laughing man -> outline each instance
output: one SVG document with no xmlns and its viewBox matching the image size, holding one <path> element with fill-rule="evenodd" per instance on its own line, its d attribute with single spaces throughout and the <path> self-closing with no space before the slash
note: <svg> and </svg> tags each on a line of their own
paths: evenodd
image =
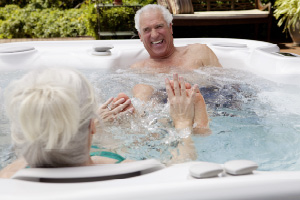
<svg viewBox="0 0 300 200">
<path fill-rule="evenodd" d="M 218 60 L 218 59 L 211 49 L 204 44 L 192 44 L 182 47 L 175 47 L 173 41 L 173 37 L 172 22 L 173 18 L 171 13 L 164 7 L 160 5 L 150 4 L 138 10 L 135 16 L 135 26 L 138 32 L 139 36 L 150 56 L 149 58 L 136 63 L 131 66 L 131 68 L 138 69 L 142 69 L 146 67 L 150 69 L 157 70 L 160 72 L 168 72 L 173 67 L 175 67 L 181 71 L 188 71 L 196 69 L 203 66 L 209 66 L 222 67 Z"/>
</svg>

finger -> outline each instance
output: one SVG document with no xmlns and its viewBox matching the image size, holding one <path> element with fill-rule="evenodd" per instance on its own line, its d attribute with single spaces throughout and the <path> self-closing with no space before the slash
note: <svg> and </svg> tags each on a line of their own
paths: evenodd
<svg viewBox="0 0 300 200">
<path fill-rule="evenodd" d="M 116 102 L 111 104 L 110 108 L 112 109 L 110 110 L 113 110 L 117 108 L 121 105 L 122 105 L 122 104 L 125 100 L 126 99 L 122 98 L 116 101 Z"/>
<path fill-rule="evenodd" d="M 178 79 L 178 74 L 173 74 L 174 84 L 174 92 L 175 96 L 180 96 L 179 84 Z"/>
<path fill-rule="evenodd" d="M 190 88 L 187 88 L 186 86 L 187 91 L 186 89 L 187 92 L 186 92 L 188 96 L 190 96 L 192 91 L 192 87 L 190 85 Z M 202 95 L 200 91 L 198 84 L 196 88 L 195 87 L 195 92 L 200 94 L 201 95 Z M 187 86 L 187 83 L 186 84 Z"/>
<path fill-rule="evenodd" d="M 104 103 L 99 107 L 102 109 L 106 109 L 111 102 L 113 101 L 113 97 L 110 98 Z"/>
<path fill-rule="evenodd" d="M 117 97 L 114 98 L 113 102 L 115 102 L 122 98 L 126 99 L 124 101 L 124 102 L 128 99 L 130 98 L 124 93 L 119 93 Z"/>
<path fill-rule="evenodd" d="M 128 112 L 132 114 L 134 113 L 135 108 L 133 107 L 131 108 L 127 110 L 126 111 L 127 114 Z"/>
<path fill-rule="evenodd" d="M 167 78 L 165 79 L 166 91 L 168 95 L 168 98 L 173 98 L 174 97 L 174 93 L 170 83 L 170 80 Z"/>
<path fill-rule="evenodd" d="M 186 82 L 185 81 L 185 85 L 186 89 L 191 89 L 192 87 L 190 83 Z"/>
<path fill-rule="evenodd" d="M 104 113 L 100 116 L 102 121 L 106 122 L 113 121 L 115 116 L 111 113 L 111 111 L 107 112 Z"/>
<path fill-rule="evenodd" d="M 134 111 L 134 108 L 133 107 L 125 111 L 120 113 L 119 116 L 128 115 L 132 115 Z"/>
<path fill-rule="evenodd" d="M 191 96 L 191 100 L 194 102 L 196 95 L 196 94 L 198 90 L 198 86 L 196 83 L 192 88 Z"/>
<path fill-rule="evenodd" d="M 105 118 L 102 120 L 104 123 L 108 123 L 109 122 L 110 123 L 114 121 L 116 119 L 113 117 L 107 117 L 109 118 Z"/>
<path fill-rule="evenodd" d="M 200 86 L 197 86 L 196 91 L 196 93 L 200 93 L 201 94 L 199 87 Z"/>
<path fill-rule="evenodd" d="M 121 104 L 125 102 L 125 98 L 120 98 L 120 99 L 114 102 L 113 105 L 116 107 Z"/>
<path fill-rule="evenodd" d="M 120 105 L 111 111 L 115 114 L 117 114 L 123 111 L 126 107 L 130 106 L 131 102 L 131 101 L 129 98 L 125 103 L 121 104 L 118 104 Z"/>
<path fill-rule="evenodd" d="M 192 87 L 190 83 L 186 82 L 185 81 L 185 85 L 186 89 L 191 89 Z M 171 87 L 174 88 L 174 81 L 172 80 L 170 80 Z"/>
<path fill-rule="evenodd" d="M 179 79 L 180 81 L 181 95 L 185 97 L 187 96 L 186 92 L 186 88 L 185 83 L 183 77 L 180 77 Z"/>
</svg>

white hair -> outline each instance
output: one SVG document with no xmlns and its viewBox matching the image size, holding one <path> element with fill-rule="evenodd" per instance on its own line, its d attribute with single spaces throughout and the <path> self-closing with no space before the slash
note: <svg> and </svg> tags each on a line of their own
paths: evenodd
<svg viewBox="0 0 300 200">
<path fill-rule="evenodd" d="M 86 163 L 89 158 L 89 130 L 90 120 L 96 116 L 96 100 L 93 88 L 87 80 L 78 71 L 67 69 L 50 68 L 46 69 L 35 70 L 24 75 L 21 79 L 13 81 L 7 88 L 5 92 L 5 105 L 8 116 L 11 122 L 11 132 L 13 141 L 17 151 L 22 154 L 30 166 L 35 167 L 52 167 L 81 165 Z"/>
<path fill-rule="evenodd" d="M 134 18 L 135 20 L 135 27 L 139 33 L 140 31 L 140 18 L 141 14 L 145 12 L 149 12 L 151 9 L 152 11 L 155 10 L 160 11 L 164 18 L 164 19 L 169 27 L 172 22 L 173 18 L 173 17 L 171 13 L 170 13 L 168 9 L 161 5 L 153 4 L 148 4 L 137 11 Z"/>
</svg>

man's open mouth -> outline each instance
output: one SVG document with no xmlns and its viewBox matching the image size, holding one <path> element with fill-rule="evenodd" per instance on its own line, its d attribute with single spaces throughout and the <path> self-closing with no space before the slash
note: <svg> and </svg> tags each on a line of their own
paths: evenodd
<svg viewBox="0 0 300 200">
<path fill-rule="evenodd" d="M 163 40 L 158 40 L 160 41 L 150 42 L 153 44 L 159 44 L 163 43 Z"/>
</svg>

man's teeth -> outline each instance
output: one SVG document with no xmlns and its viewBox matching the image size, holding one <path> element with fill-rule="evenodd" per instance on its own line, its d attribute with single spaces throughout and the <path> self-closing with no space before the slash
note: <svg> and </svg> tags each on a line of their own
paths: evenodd
<svg viewBox="0 0 300 200">
<path fill-rule="evenodd" d="M 151 43 L 156 44 L 163 42 L 162 41 L 162 40 L 154 42 Z"/>
</svg>

